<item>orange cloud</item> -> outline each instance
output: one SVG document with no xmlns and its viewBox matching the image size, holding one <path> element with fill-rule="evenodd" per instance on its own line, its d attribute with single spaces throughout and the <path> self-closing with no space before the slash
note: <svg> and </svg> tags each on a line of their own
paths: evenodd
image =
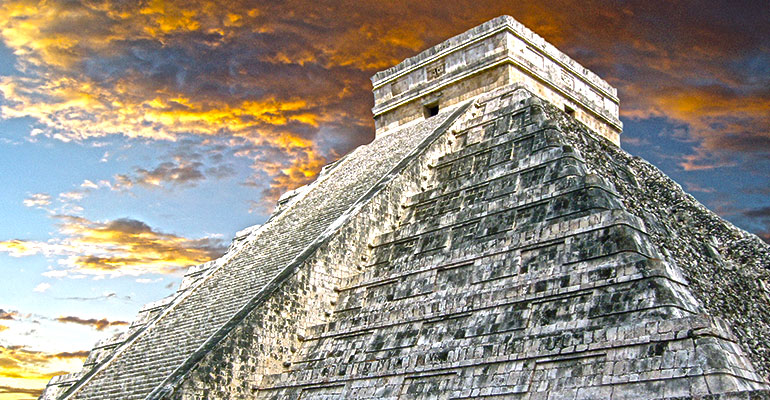
<svg viewBox="0 0 770 400">
<path fill-rule="evenodd" d="M 287 167 L 281 164 L 267 164 L 262 167 L 273 176 L 269 188 L 263 191 L 263 203 L 266 210 L 270 209 L 280 196 L 282 194 L 287 191 L 312 182 L 322 167 L 328 163 L 328 160 L 311 151 L 300 151 L 294 153 L 291 164 Z"/>
<path fill-rule="evenodd" d="M 71 323 L 88 326 L 92 327 L 98 331 L 102 331 L 107 328 L 113 326 L 127 326 L 129 323 L 125 321 L 109 321 L 105 318 L 99 319 L 85 319 L 74 316 L 62 316 L 56 318 L 56 321 L 64 323 Z M 81 357 L 79 353 L 66 353 L 66 357 L 73 358 Z"/>
<path fill-rule="evenodd" d="M 689 88 L 685 91 L 681 88 L 671 87 L 666 90 L 655 92 L 645 89 L 642 93 L 637 108 L 624 112 L 627 117 L 638 118 L 662 117 L 681 124 L 686 124 L 687 129 L 685 137 L 697 143 L 694 154 L 683 155 L 680 164 L 685 170 L 700 170 L 735 165 L 736 161 L 730 158 L 719 155 L 729 151 L 748 154 L 768 152 L 770 148 L 770 95 L 756 92 L 740 93 L 725 89 L 712 87 Z"/>
</svg>

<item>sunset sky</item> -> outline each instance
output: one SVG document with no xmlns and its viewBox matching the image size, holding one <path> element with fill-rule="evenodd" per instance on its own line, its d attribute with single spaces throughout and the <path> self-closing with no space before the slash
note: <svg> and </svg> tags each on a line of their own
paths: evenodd
<svg viewBox="0 0 770 400">
<path fill-rule="evenodd" d="M 705 205 L 733 223 L 770 241 L 770 8 L 765 1 L 489 1 L 196 1 L 3 0 L 0 4 L 0 306 L 0 399 L 34 399 L 52 375 L 76 370 L 95 341 L 126 328 L 142 304 L 162 298 L 175 290 L 186 267 L 221 255 L 236 231 L 266 220 L 279 194 L 313 180 L 322 166 L 373 139 L 371 75 L 448 38 L 504 13 L 512 16 L 619 89 L 623 125 L 622 148 L 657 165 Z"/>
</svg>

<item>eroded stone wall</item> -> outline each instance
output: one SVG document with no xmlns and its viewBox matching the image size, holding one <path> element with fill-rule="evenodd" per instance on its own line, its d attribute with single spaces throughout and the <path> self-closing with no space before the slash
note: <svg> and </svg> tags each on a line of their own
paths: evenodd
<svg viewBox="0 0 770 400">
<path fill-rule="evenodd" d="M 756 236 L 736 227 L 706 208 L 657 168 L 639 157 L 635 157 L 613 146 L 596 136 L 555 108 L 548 107 L 549 116 L 558 122 L 566 136 L 582 153 L 592 171 L 611 182 L 627 210 L 645 221 L 650 239 L 665 255 L 666 260 L 681 270 L 689 285 L 689 289 L 709 315 L 718 316 L 726 321 L 763 379 L 770 380 L 770 247 Z"/>
</svg>

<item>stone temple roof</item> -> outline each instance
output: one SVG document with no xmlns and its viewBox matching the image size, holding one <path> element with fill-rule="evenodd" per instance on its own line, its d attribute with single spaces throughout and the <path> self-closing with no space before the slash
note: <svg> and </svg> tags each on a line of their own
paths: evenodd
<svg viewBox="0 0 770 400">
<path fill-rule="evenodd" d="M 382 136 L 325 169 L 317 181 L 282 198 L 274 216 L 262 226 L 242 231 L 224 257 L 190 270 L 177 294 L 146 307 L 126 335 L 98 345 L 83 372 L 53 380 L 43 398 L 92 399 L 447 399 L 481 398 L 530 399 L 770 399 L 770 272 L 770 246 L 710 212 L 654 166 L 629 154 L 524 86 L 515 84 L 488 91 Z"/>
</svg>

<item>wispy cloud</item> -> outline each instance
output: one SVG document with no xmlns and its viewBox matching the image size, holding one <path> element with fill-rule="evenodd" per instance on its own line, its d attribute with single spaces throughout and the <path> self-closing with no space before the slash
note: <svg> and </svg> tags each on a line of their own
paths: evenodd
<svg viewBox="0 0 770 400">
<path fill-rule="evenodd" d="M 63 323 L 72 323 L 91 327 L 99 331 L 103 331 L 105 329 L 109 327 L 118 326 L 127 326 L 129 322 L 123 321 L 110 321 L 105 318 L 99 319 L 92 318 L 86 319 L 74 316 L 62 316 L 56 318 L 56 321 Z"/>
<path fill-rule="evenodd" d="M 120 299 L 126 301 L 131 301 L 132 298 L 129 296 L 118 296 L 117 293 L 111 292 L 107 292 L 99 296 L 95 296 L 87 297 L 78 296 L 62 297 L 56 299 L 60 300 L 83 301 L 89 302 L 94 301 L 101 302 L 106 300 L 113 299 Z"/>
<path fill-rule="evenodd" d="M 23 205 L 27 207 L 31 207 L 42 208 L 51 204 L 51 198 L 50 194 L 44 193 L 34 193 L 28 196 L 24 201 L 23 199 Z"/>
<path fill-rule="evenodd" d="M 760 207 L 762 208 L 753 209 L 744 211 L 743 214 L 748 217 L 753 218 L 766 219 L 770 219 L 770 207 Z"/>
<path fill-rule="evenodd" d="M 693 182 L 684 182 L 685 187 L 688 191 L 706 193 L 715 193 L 717 190 L 711 187 L 705 187 Z"/>
<path fill-rule="evenodd" d="M 0 241 L 0 252 L 5 252 L 14 257 L 24 257 L 38 254 L 51 255 L 64 251 L 66 246 L 37 241 L 14 239 L 9 240 Z"/>
<path fill-rule="evenodd" d="M 138 185 L 145 188 L 156 189 L 160 188 L 191 187 L 197 185 L 207 178 L 223 179 L 235 174 L 234 168 L 226 164 L 207 166 L 202 161 L 192 161 L 174 160 L 172 161 L 165 161 L 150 169 L 136 167 L 132 173 L 122 174 L 117 174 L 110 185 L 111 189 L 121 191 L 128 190 Z"/>
<path fill-rule="evenodd" d="M 39 389 L 19 387 L 0 385 L 0 394 L 11 395 L 29 395 L 35 398 L 39 397 L 42 393 L 44 389 Z"/>
</svg>

